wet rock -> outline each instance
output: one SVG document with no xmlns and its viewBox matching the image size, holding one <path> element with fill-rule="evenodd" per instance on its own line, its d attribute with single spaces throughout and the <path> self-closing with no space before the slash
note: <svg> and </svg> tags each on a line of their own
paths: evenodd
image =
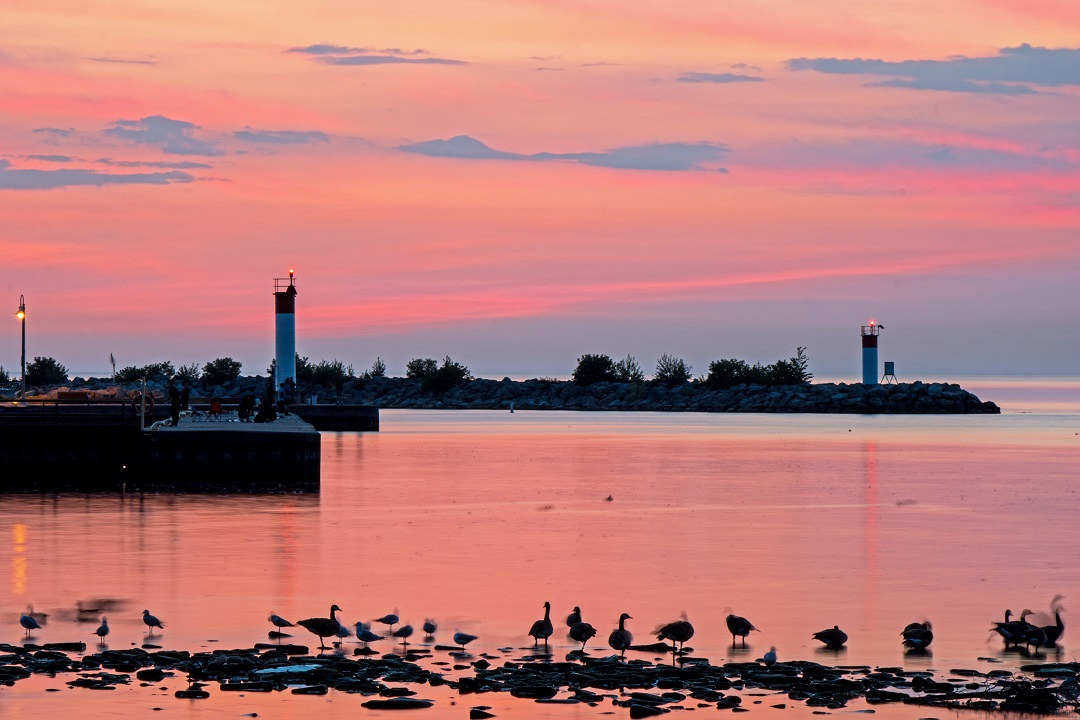
<svg viewBox="0 0 1080 720">
<path fill-rule="evenodd" d="M 470 715 L 469 713 L 470 720 L 485 720 L 496 717 L 495 715 L 485 710 L 474 708 L 470 710 Z"/>
<path fill-rule="evenodd" d="M 421 709 L 430 707 L 435 703 L 431 700 L 415 698 L 392 698 L 383 700 L 371 700 L 361 703 L 362 707 L 370 709 L 385 710 Z"/>
</svg>

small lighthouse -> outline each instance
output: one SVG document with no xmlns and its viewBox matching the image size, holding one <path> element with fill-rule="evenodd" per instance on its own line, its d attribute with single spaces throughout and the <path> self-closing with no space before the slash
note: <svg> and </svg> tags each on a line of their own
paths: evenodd
<svg viewBox="0 0 1080 720">
<path fill-rule="evenodd" d="M 286 378 L 292 378 L 295 383 L 296 370 L 295 309 L 296 293 L 294 271 L 290 268 L 288 278 L 274 278 L 275 313 L 275 327 L 276 331 L 275 342 L 275 386 L 279 388 Z"/>
<path fill-rule="evenodd" d="M 883 326 L 879 325 L 872 319 L 869 324 L 862 326 L 860 331 L 862 343 L 862 384 L 878 385 L 878 335 Z"/>
</svg>

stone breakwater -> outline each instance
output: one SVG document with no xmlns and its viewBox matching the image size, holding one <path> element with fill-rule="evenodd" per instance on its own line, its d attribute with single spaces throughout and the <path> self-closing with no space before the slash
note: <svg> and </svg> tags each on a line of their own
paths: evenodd
<svg viewBox="0 0 1080 720">
<path fill-rule="evenodd" d="M 0 644 L 0 684 L 10 686 L 33 675 L 47 676 L 72 688 L 110 690 L 137 682 L 140 686 L 167 691 L 184 701 L 207 699 L 215 692 L 269 693 L 287 691 L 294 695 L 325 696 L 331 692 L 364 696 L 357 704 L 369 709 L 420 709 L 476 697 L 468 715 L 475 720 L 494 717 L 481 698 L 488 693 L 506 693 L 523 701 L 608 708 L 622 717 L 641 718 L 706 707 L 741 712 L 753 707 L 843 709 L 855 701 L 864 706 L 890 703 L 1007 713 L 1054 714 L 1078 708 L 1078 663 L 1038 663 L 1011 670 L 950 669 L 947 673 L 863 665 L 832 666 L 797 660 L 766 665 L 754 660 L 713 665 L 707 659 L 674 655 L 671 662 L 636 659 L 623 662 L 613 655 L 595 656 L 576 650 L 560 661 L 531 649 L 500 648 L 497 654 L 483 653 L 479 659 L 452 646 L 411 646 L 404 653 L 349 659 L 343 651 L 312 657 L 305 646 L 258 644 L 254 648 L 197 652 L 161 650 L 158 646 L 86 653 L 82 642 L 22 646 Z M 376 656 L 378 651 L 355 647 L 353 655 Z M 418 692 L 439 696 L 436 700 L 417 696 Z"/>
<path fill-rule="evenodd" d="M 311 399 L 319 404 L 332 403 L 369 405 L 386 409 L 528 409 L 532 410 L 799 413 L 898 414 L 1000 414 L 997 404 L 983 400 L 956 384 L 915 382 L 889 385 L 825 383 L 778 386 L 742 385 L 717 391 L 697 381 L 673 387 L 648 383 L 606 382 L 581 387 L 569 381 L 546 380 L 474 379 L 442 393 L 426 392 L 420 379 L 389 377 L 347 380 L 340 389 L 300 384 L 298 405 Z M 266 377 L 241 377 L 222 385 L 206 386 L 198 383 L 193 390 L 194 398 L 234 401 L 247 394 L 263 397 L 268 383 Z M 44 390 L 36 396 L 42 399 L 55 399 L 58 391 L 86 390 L 90 396 L 104 399 L 137 395 L 138 387 L 110 385 L 106 380 L 77 380 L 67 387 Z M 164 402 L 165 382 L 149 382 L 147 390 Z"/>
<path fill-rule="evenodd" d="M 890 385 L 836 384 L 830 383 L 783 386 L 742 385 L 722 390 L 713 390 L 700 383 L 689 383 L 672 388 L 660 385 L 621 383 L 600 383 L 582 387 L 569 382 L 492 380 L 477 379 L 438 395 L 424 392 L 418 380 L 398 378 L 378 378 L 367 381 L 360 392 L 364 402 L 387 408 L 504 409 L 559 410 L 597 411 L 637 411 L 789 413 L 918 414 L 1000 414 L 997 404 L 984 401 L 955 384 L 918 382 Z"/>
</svg>

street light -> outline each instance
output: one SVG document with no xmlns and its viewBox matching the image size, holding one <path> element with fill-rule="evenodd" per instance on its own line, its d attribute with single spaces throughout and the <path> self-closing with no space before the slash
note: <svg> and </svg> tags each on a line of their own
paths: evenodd
<svg viewBox="0 0 1080 720">
<path fill-rule="evenodd" d="M 20 294 L 20 301 L 18 310 L 16 316 L 21 321 L 22 329 L 22 343 L 21 366 L 21 400 L 25 401 L 26 397 L 26 383 L 25 379 L 26 361 L 26 341 L 25 318 L 26 317 L 24 296 Z"/>
</svg>

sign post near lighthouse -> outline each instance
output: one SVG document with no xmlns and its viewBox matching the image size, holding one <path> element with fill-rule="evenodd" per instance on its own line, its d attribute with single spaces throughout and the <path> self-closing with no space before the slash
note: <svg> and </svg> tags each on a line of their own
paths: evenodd
<svg viewBox="0 0 1080 720">
<path fill-rule="evenodd" d="M 869 324 L 862 326 L 860 331 L 862 343 L 862 383 L 870 385 L 879 384 L 878 363 L 878 335 L 883 326 L 879 325 L 872 319 Z"/>
<path fill-rule="evenodd" d="M 286 378 L 296 381 L 296 372 L 295 307 L 296 293 L 294 271 L 290 269 L 288 278 L 274 278 L 275 313 L 275 389 L 279 388 Z"/>
</svg>

